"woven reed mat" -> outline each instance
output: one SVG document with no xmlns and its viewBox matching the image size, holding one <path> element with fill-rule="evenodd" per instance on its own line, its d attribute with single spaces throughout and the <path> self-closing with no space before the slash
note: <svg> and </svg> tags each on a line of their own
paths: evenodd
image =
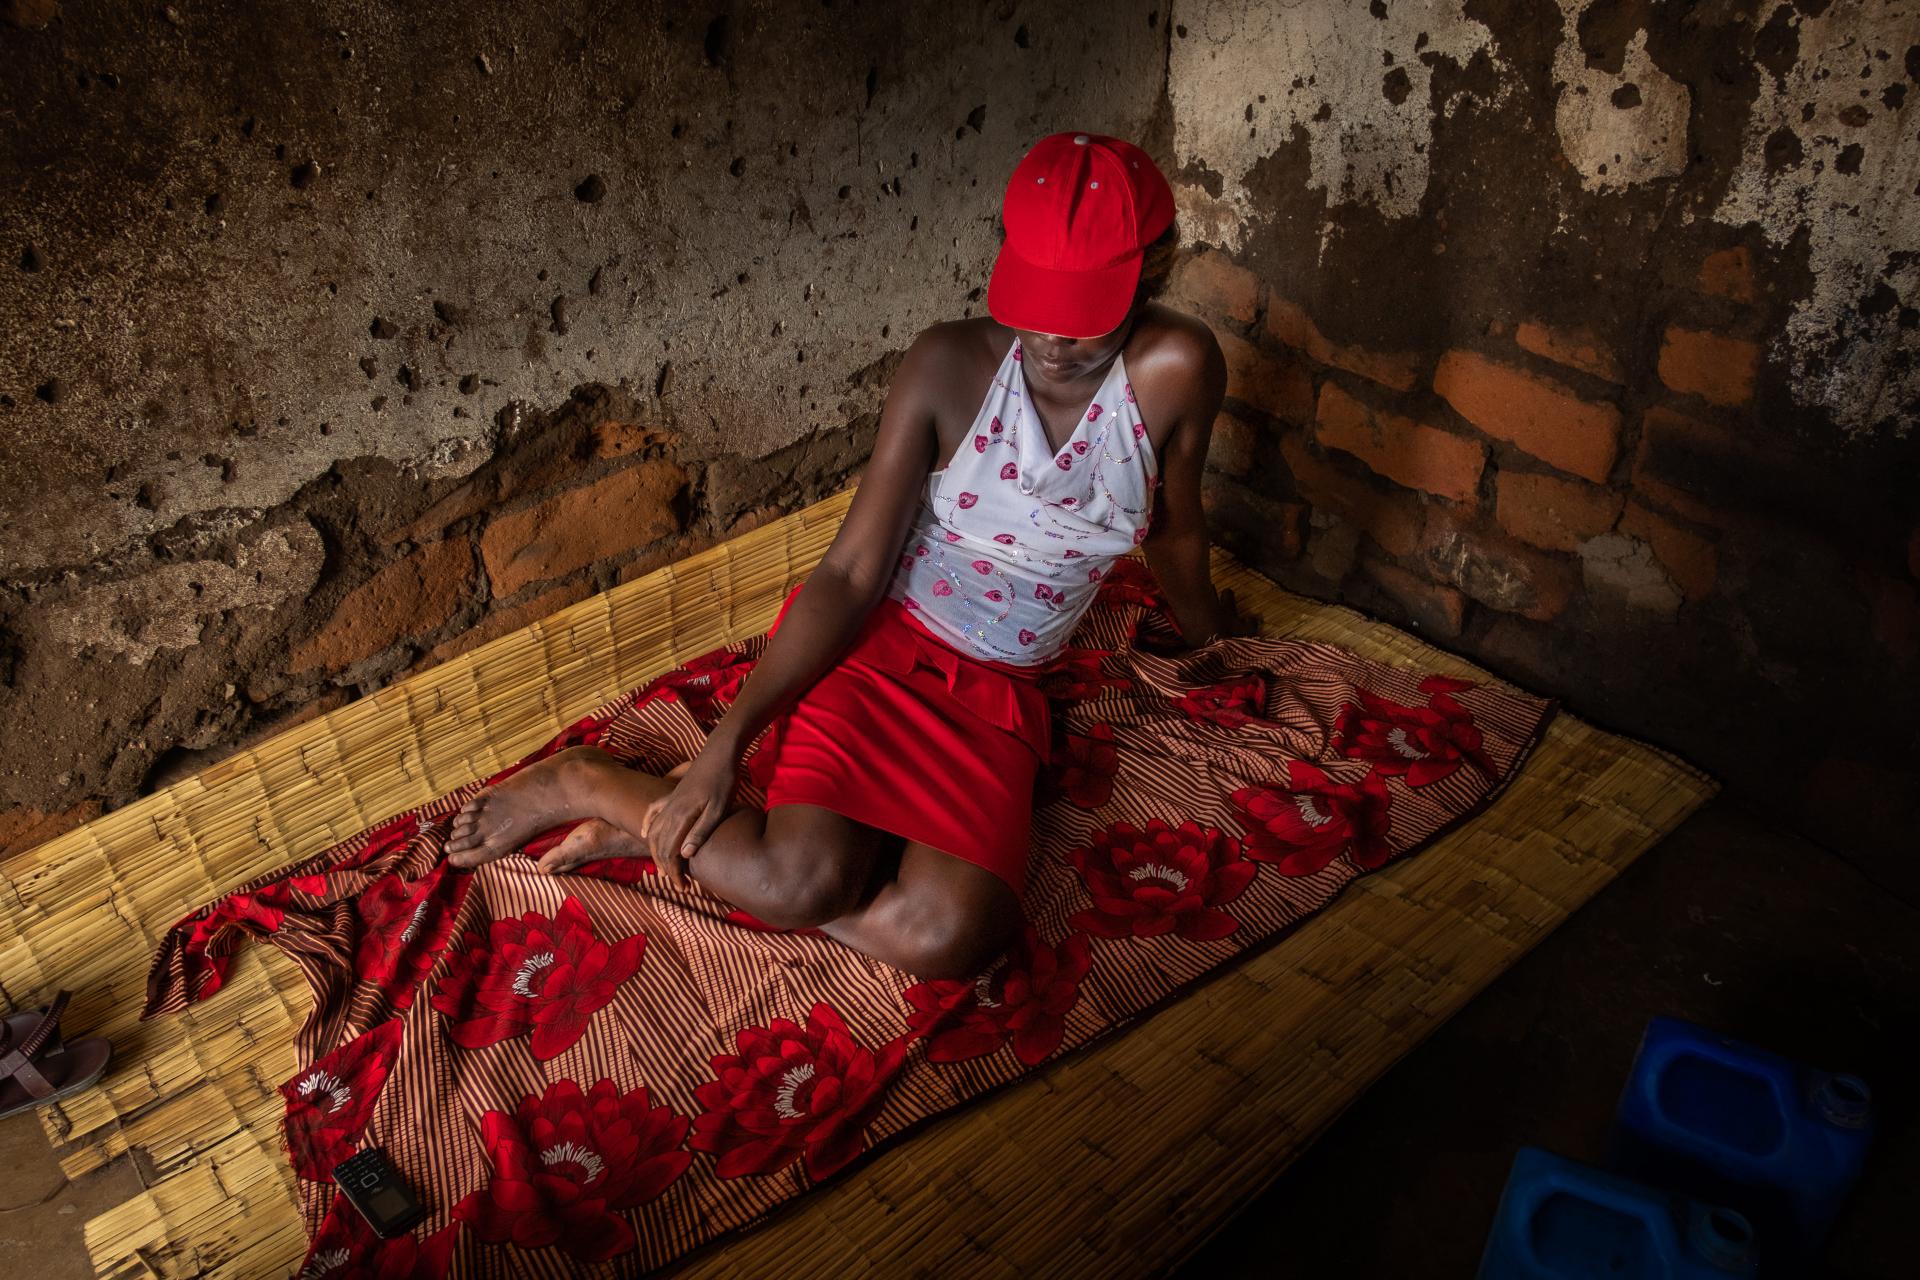
<svg viewBox="0 0 1920 1280">
<path fill-rule="evenodd" d="M 1414 855 L 1355 881 L 1322 912 L 1111 1036 L 934 1121 L 793 1203 L 759 1229 L 689 1255 L 673 1275 L 902 1276 L 962 1261 L 976 1277 L 1146 1275 L 1184 1256 L 1298 1154 L 1378 1076 L 1718 789 L 1715 781 L 1664 751 L 1589 726 L 1561 710 L 1524 768 L 1490 807 Z M 117 1053 L 104 1085 L 41 1113 L 65 1171 L 75 1177 L 133 1151 L 147 1190 L 86 1224 L 87 1245 L 100 1275 L 252 1277 L 290 1272 L 306 1248 L 278 1126 L 308 995 L 296 968 L 267 946 L 242 947 L 219 999 L 180 1015 L 138 1023 L 150 954 L 168 925 L 199 903 L 522 758 L 582 715 L 664 669 L 768 626 L 790 584 L 804 577 L 831 543 L 852 490 L 611 591 L 287 732 L 0 866 L 10 906 L 0 918 L 0 983 L 23 1005 L 73 987 L 69 1034 L 108 1034 Z M 1341 645 L 1380 662 L 1480 679 L 1488 672 L 1354 611 L 1292 595 L 1215 548 L 1212 571 L 1274 634 Z"/>
</svg>

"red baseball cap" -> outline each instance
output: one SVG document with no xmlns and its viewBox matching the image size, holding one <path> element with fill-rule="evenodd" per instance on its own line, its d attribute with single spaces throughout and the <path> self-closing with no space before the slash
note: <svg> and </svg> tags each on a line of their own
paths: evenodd
<svg viewBox="0 0 1920 1280">
<path fill-rule="evenodd" d="M 1144 150 L 1125 140 L 1100 134 L 1061 132 L 1040 139 L 1014 168 L 1001 209 L 1007 233 L 992 270 L 986 296 L 990 315 L 1011 328 L 1077 338 L 1102 336 L 1116 328 L 1126 316 L 1140 276 L 1143 249 L 1165 231 L 1175 217 L 1173 194 L 1164 176 Z"/>
</svg>

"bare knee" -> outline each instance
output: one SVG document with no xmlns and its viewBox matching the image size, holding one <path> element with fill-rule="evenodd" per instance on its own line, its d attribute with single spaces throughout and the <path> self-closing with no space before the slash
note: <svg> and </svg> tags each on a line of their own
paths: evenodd
<svg viewBox="0 0 1920 1280">
<path fill-rule="evenodd" d="M 1005 952 L 1012 941 L 1010 924 L 989 911 L 956 911 L 917 922 L 905 940 L 899 966 L 925 980 L 962 980 L 976 977 Z"/>
<path fill-rule="evenodd" d="M 765 922 L 781 928 L 815 927 L 845 915 L 858 905 L 865 878 L 852 849 L 821 840 L 797 840 L 778 843 L 769 849 L 762 872 L 761 895 L 770 908 L 760 913 Z"/>
</svg>

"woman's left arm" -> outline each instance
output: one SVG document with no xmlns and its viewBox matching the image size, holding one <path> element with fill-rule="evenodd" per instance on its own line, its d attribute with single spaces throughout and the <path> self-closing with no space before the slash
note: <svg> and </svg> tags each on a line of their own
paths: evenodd
<svg viewBox="0 0 1920 1280">
<path fill-rule="evenodd" d="M 1177 408 L 1174 427 L 1161 454 L 1154 517 L 1141 549 L 1188 648 L 1240 631 L 1240 620 L 1230 598 L 1225 599 L 1214 589 L 1210 575 L 1208 530 L 1201 497 L 1201 480 L 1214 422 L 1224 400 L 1227 375 L 1224 357 L 1213 334 L 1202 327 L 1167 354 L 1181 373 L 1160 381 L 1170 388 L 1183 387 L 1187 393 Z"/>
</svg>

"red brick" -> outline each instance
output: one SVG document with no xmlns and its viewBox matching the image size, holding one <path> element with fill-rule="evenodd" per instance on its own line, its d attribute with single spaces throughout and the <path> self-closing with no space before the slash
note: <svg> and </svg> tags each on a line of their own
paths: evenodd
<svg viewBox="0 0 1920 1280">
<path fill-rule="evenodd" d="M 1741 441 L 1730 431 L 1660 406 L 1652 406 L 1644 412 L 1630 476 L 1631 488 L 1659 505 L 1694 522 L 1724 527 L 1728 517 L 1683 484 L 1657 473 L 1658 457 L 1731 458 L 1741 449 Z"/>
<path fill-rule="evenodd" d="M 1322 385 L 1315 435 L 1324 447 L 1352 453 L 1376 472 L 1399 484 L 1459 502 L 1473 503 L 1487 454 L 1482 444 L 1388 411 L 1369 407 L 1330 380 Z"/>
<path fill-rule="evenodd" d="M 1555 362 L 1619 384 L 1625 381 L 1618 358 L 1602 345 L 1591 329 L 1557 329 L 1533 322 L 1522 322 L 1515 328 L 1514 340 L 1521 348 Z"/>
<path fill-rule="evenodd" d="M 375 536 L 382 545 L 391 546 L 403 541 L 419 541 L 433 537 L 457 521 L 484 510 L 498 502 L 497 481 L 490 475 L 469 478 L 450 490 L 414 519 L 395 522 L 375 530 Z"/>
<path fill-rule="evenodd" d="M 1654 554 L 1677 584 L 1688 601 L 1697 601 L 1710 593 L 1717 577 L 1717 553 L 1712 543 L 1699 535 L 1674 524 L 1637 502 L 1629 502 L 1619 522 L 1619 532 L 1643 540 L 1653 548 Z"/>
<path fill-rule="evenodd" d="M 1675 391 L 1698 395 L 1714 404 L 1730 408 L 1750 402 L 1761 357 L 1761 347 L 1755 342 L 1706 331 L 1672 326 L 1667 330 L 1658 359 L 1658 375 L 1664 384 Z"/>
<path fill-rule="evenodd" d="M 1314 402 L 1311 376 L 1299 362 L 1289 356 L 1270 353 L 1231 333 L 1215 332 L 1228 367 L 1227 395 L 1257 410 L 1293 423 L 1304 423 L 1311 420 Z"/>
<path fill-rule="evenodd" d="M 1246 475 L 1253 468 L 1257 433 L 1253 426 L 1229 412 L 1222 412 L 1216 417 L 1210 435 L 1207 465 L 1226 474 L 1238 477 Z"/>
<path fill-rule="evenodd" d="M 1426 509 L 1418 499 L 1409 493 L 1382 494 L 1366 481 L 1350 478 L 1328 462 L 1314 456 L 1298 433 L 1289 433 L 1281 438 L 1281 449 L 1299 495 L 1310 504 L 1339 516 L 1363 531 L 1392 556 L 1412 555 L 1420 544 Z"/>
<path fill-rule="evenodd" d="M 413 669 L 419 670 L 438 665 L 502 636 L 525 627 L 591 595 L 594 585 L 586 580 L 554 588 L 517 605 L 497 607 L 477 624 L 434 647 Z"/>
<path fill-rule="evenodd" d="M 1575 551 L 1581 541 L 1612 529 L 1625 501 L 1621 495 L 1576 481 L 1562 479 L 1551 475 L 1501 470 L 1496 476 L 1496 518 L 1506 532 L 1528 543 L 1551 550 Z"/>
<path fill-rule="evenodd" d="M 374 534 L 384 546 L 404 541 L 422 541 L 432 538 L 455 522 L 478 513 L 496 509 L 523 494 L 535 492 L 567 479 L 580 466 L 570 449 L 548 448 L 505 457 L 456 485 L 415 519 L 393 523 Z"/>
<path fill-rule="evenodd" d="M 1570 565 L 1502 533 L 1470 515 L 1444 506 L 1430 507 L 1419 549 L 1421 558 L 1433 574 L 1489 608 L 1543 622 L 1558 616 L 1571 598 L 1578 578 Z"/>
<path fill-rule="evenodd" d="M 1553 466 L 1598 483 L 1605 483 L 1619 449 L 1621 414 L 1613 405 L 1583 400 L 1561 384 L 1466 350 L 1453 350 L 1442 357 L 1433 379 L 1434 390 L 1475 426 L 1490 435 L 1512 443 Z"/>
<path fill-rule="evenodd" d="M 1306 555 L 1308 565 L 1315 574 L 1334 583 L 1340 582 L 1353 567 L 1357 559 L 1360 531 L 1350 523 L 1328 512 L 1315 514 L 1310 521 L 1312 528 L 1307 544 Z"/>
<path fill-rule="evenodd" d="M 1278 342 L 1304 352 L 1319 363 L 1335 367 L 1403 392 L 1411 390 L 1419 382 L 1422 362 L 1417 354 L 1373 351 L 1354 346 L 1340 347 L 1326 339 L 1304 310 L 1292 303 L 1276 296 L 1270 297 L 1264 323 L 1267 333 Z"/>
<path fill-rule="evenodd" d="M 717 535 L 705 533 L 691 534 L 638 555 L 621 567 L 617 575 L 617 582 L 624 584 L 717 545 L 722 541 L 738 537 L 783 518 L 791 513 L 776 505 L 762 505 L 748 510 L 732 519 Z"/>
<path fill-rule="evenodd" d="M 1253 273 L 1218 251 L 1204 251 L 1184 258 L 1175 269 L 1167 289 L 1169 301 L 1190 303 L 1201 312 L 1229 318 L 1250 325 L 1256 317 L 1261 283 Z"/>
<path fill-rule="evenodd" d="M 611 458 L 625 456 L 666 440 L 665 433 L 656 428 L 637 423 L 613 421 L 603 421 L 593 425 L 591 430 L 592 456 L 599 458 Z"/>
<path fill-rule="evenodd" d="M 1759 298 L 1751 255 L 1745 246 L 1736 246 L 1710 255 L 1703 261 L 1698 278 L 1698 286 L 1702 292 L 1727 298 L 1745 304 L 1754 304 Z"/>
<path fill-rule="evenodd" d="M 289 660 L 289 669 L 296 672 L 318 667 L 337 671 L 383 651 L 402 639 L 430 632 L 451 618 L 463 600 L 471 582 L 472 551 L 465 539 L 450 539 L 429 545 L 384 567 L 343 599 L 317 633 L 295 648 Z"/>
<path fill-rule="evenodd" d="M 496 596 L 511 596 L 531 584 L 565 576 L 599 560 L 616 558 L 677 531 L 680 525 L 671 503 L 687 479 L 678 465 L 652 459 L 615 473 L 593 483 L 558 493 L 533 506 L 493 518 L 481 538 L 481 552 Z"/>
<path fill-rule="evenodd" d="M 624 584 L 717 545 L 723 539 L 705 534 L 692 534 L 664 544 L 641 554 L 621 566 L 617 575 L 617 582 Z M 755 510 L 737 518 L 729 528 L 725 536 L 729 538 L 748 531 L 768 521 Z"/>
<path fill-rule="evenodd" d="M 0 811 L 0 860 L 4 860 L 37 847 L 101 815 L 105 805 L 98 799 L 89 799 L 64 810 L 50 812 L 30 807 L 20 806 Z"/>
<path fill-rule="evenodd" d="M 1369 557 L 1362 561 L 1362 570 L 1399 604 L 1416 626 L 1427 633 L 1450 638 L 1458 636 L 1463 624 L 1467 598 L 1461 591 L 1449 586 L 1437 584 L 1390 563 Z"/>
</svg>

